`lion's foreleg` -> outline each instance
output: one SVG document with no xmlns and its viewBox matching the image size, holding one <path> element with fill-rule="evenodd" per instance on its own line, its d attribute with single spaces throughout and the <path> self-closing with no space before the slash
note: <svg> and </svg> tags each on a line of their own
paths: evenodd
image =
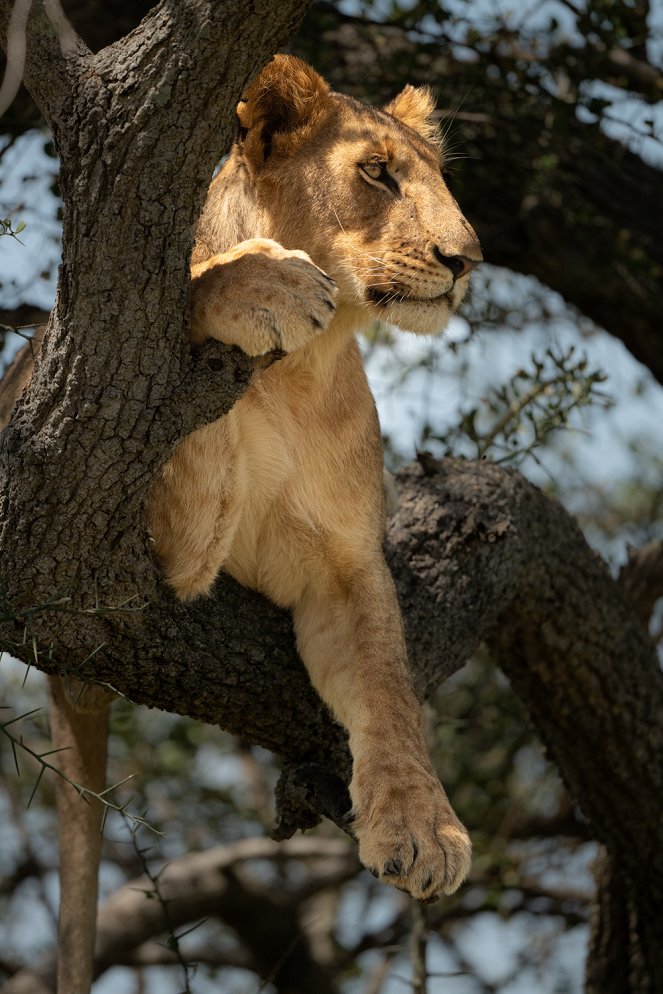
<svg viewBox="0 0 663 994">
<path fill-rule="evenodd" d="M 96 798 L 78 791 L 71 782 L 97 794 L 105 789 L 109 706 L 112 698 L 100 688 L 86 686 L 58 677 L 49 677 L 51 732 L 54 747 L 59 750 L 57 761 L 63 776 L 57 778 L 55 783 L 59 844 L 60 907 L 58 929 L 58 972 L 57 989 L 60 994 L 89 994 L 93 977 L 99 866 L 103 806 Z"/>
<path fill-rule="evenodd" d="M 276 242 L 265 239 L 251 239 L 191 267 L 190 291 L 191 340 L 197 344 L 210 337 L 240 348 L 249 355 L 257 356 L 276 350 L 292 352 L 318 337 L 330 324 L 335 312 L 336 285 L 303 251 L 285 249 Z"/>
<path fill-rule="evenodd" d="M 226 558 L 238 523 L 243 495 L 247 486 L 245 468 L 230 416 L 195 431 L 185 438 L 154 483 L 148 500 L 147 517 L 156 552 L 168 583 L 182 600 L 188 600 L 208 593 Z"/>
<path fill-rule="evenodd" d="M 470 841 L 464 828 L 457 819 L 432 768 L 426 746 L 422 711 L 413 691 L 407 664 L 401 620 L 393 583 L 383 560 L 377 560 L 354 571 L 352 578 L 308 589 L 294 611 L 299 650 L 317 690 L 348 730 L 353 761 L 352 797 L 360 857 L 367 867 L 420 900 L 455 891 L 467 874 L 470 862 Z"/>
</svg>

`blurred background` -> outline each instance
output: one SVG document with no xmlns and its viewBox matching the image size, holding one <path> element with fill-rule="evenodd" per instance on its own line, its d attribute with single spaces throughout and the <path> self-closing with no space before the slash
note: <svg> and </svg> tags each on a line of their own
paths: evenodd
<svg viewBox="0 0 663 994">
<path fill-rule="evenodd" d="M 368 329 L 362 344 L 382 423 L 387 464 L 392 470 L 412 460 L 417 450 L 504 462 L 518 469 L 577 515 L 589 541 L 617 571 L 629 548 L 663 538 L 663 183 L 663 78 L 663 2 L 656 0 L 431 0 L 399 2 L 315 2 L 289 50 L 309 60 L 337 89 L 382 105 L 407 82 L 434 87 L 447 145 L 448 184 L 480 237 L 487 263 L 475 274 L 470 297 L 443 336 L 425 341 L 379 325 Z M 438 771 L 476 846 L 472 876 L 457 895 L 429 907 L 415 906 L 359 869 L 352 843 L 330 824 L 278 846 L 270 842 L 277 763 L 271 755 L 207 726 L 119 701 L 114 708 L 108 802 L 102 882 L 110 938 L 95 994 L 175 994 L 179 992 L 245 994 L 574 994 L 581 991 L 596 850 L 506 681 L 487 656 L 479 656 L 440 689 L 429 710 L 431 743 Z M 51 773 L 36 759 L 49 749 L 42 676 L 3 656 L 0 674 L 0 985 L 51 954 L 55 937 L 58 889 Z M 27 94 L 21 92 L 0 123 L 0 339 L 3 369 L 48 314 L 55 292 L 61 221 L 56 152 Z M 127 32 L 152 5 L 146 2 L 79 0 L 63 6 L 88 45 L 97 50 Z M 661 643 L 663 617 L 655 612 L 651 631 Z"/>
</svg>

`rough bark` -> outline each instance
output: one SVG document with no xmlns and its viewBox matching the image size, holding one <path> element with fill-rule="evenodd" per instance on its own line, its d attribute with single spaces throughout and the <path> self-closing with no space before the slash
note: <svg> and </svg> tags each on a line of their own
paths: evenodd
<svg viewBox="0 0 663 994">
<path fill-rule="evenodd" d="M 216 723 L 280 754 L 290 765 L 291 786 L 301 764 L 320 764 L 338 774 L 339 782 L 283 796 L 284 834 L 318 815 L 301 804 L 301 797 L 343 819 L 337 786 L 348 776 L 345 737 L 319 703 L 296 656 L 289 617 L 223 576 L 210 599 L 184 607 L 163 588 L 152 560 L 143 519 L 143 503 L 153 475 L 184 433 L 227 410 L 254 371 L 248 359 L 212 344 L 192 358 L 185 343 L 186 267 L 194 221 L 213 165 L 227 141 L 232 109 L 244 82 L 293 24 L 288 5 L 259 7 L 248 21 L 244 6 L 193 1 L 175 8 L 164 0 L 131 36 L 94 56 L 80 44 L 65 57 L 37 13 L 32 22 L 26 79 L 51 122 L 63 162 L 64 251 L 57 305 L 32 385 L 0 439 L 0 547 L 3 577 L 2 646 L 47 672 L 64 671 L 108 686 L 133 700 Z M 565 512 L 518 476 L 487 464 L 447 462 L 440 466 L 425 459 L 402 477 L 402 504 L 389 529 L 387 550 L 399 590 L 417 685 L 423 694 L 459 667 L 483 640 L 493 646 L 577 801 L 628 883 L 629 947 L 629 994 L 663 990 L 663 843 L 659 799 L 663 794 L 663 690 L 653 646 L 630 604 Z M 10 5 L 1 4 L 0 36 Z"/>
<path fill-rule="evenodd" d="M 64 203 L 63 255 L 57 301 L 32 389 L 5 434 L 4 450 L 11 462 L 22 453 L 3 491 L 3 528 L 11 519 L 18 530 L 9 547 L 5 531 L 3 569 L 11 595 L 39 601 L 46 592 L 38 577 L 49 572 L 49 591 L 94 585 L 104 601 L 106 583 L 130 596 L 150 585 L 151 568 L 144 531 L 126 530 L 122 520 L 140 520 L 151 475 L 186 432 L 225 411 L 247 383 L 252 365 L 239 353 L 228 363 L 225 350 L 211 345 L 192 361 L 183 327 L 192 231 L 214 164 L 228 145 L 235 104 L 245 84 L 293 28 L 304 9 L 302 2 L 280 5 L 276 16 L 269 5 L 257 5 L 251 18 L 241 4 L 220 5 L 201 1 L 173 10 L 167 2 L 157 6 L 129 37 L 93 56 L 81 42 L 63 55 L 40 5 L 31 18 L 25 81 L 51 125 L 62 163 L 60 180 Z M 68 552 L 80 543 L 85 575 L 79 577 Z M 54 520 L 48 506 L 66 501 L 68 513 Z M 23 554 L 28 547 L 38 551 L 31 564 Z M 26 518 L 17 509 L 32 505 L 34 511 Z M 1 7 L 6 25 L 10 2 Z"/>
<path fill-rule="evenodd" d="M 439 630 L 440 647 L 474 638 L 487 640 L 526 706 L 538 732 L 561 771 L 571 795 L 608 851 L 603 872 L 599 877 L 599 901 L 595 909 L 587 975 L 587 994 L 651 994 L 663 990 L 663 957 L 659 940 L 663 930 L 663 859 L 660 852 L 661 804 L 663 793 L 663 681 L 654 648 L 641 621 L 643 601 L 634 558 L 623 579 L 625 591 L 612 581 L 602 561 L 587 548 L 578 529 L 562 509 L 522 482 L 481 464 L 443 464 L 441 470 L 424 460 L 425 482 L 409 476 L 400 509 L 389 534 L 399 542 L 391 557 L 401 597 L 415 573 L 432 590 L 443 592 L 444 634 Z M 417 614 L 419 598 L 415 592 L 405 604 L 412 658 L 424 687 L 427 681 L 427 661 L 419 655 L 421 627 L 432 608 L 422 596 L 423 617 Z M 641 574 L 657 582 L 660 575 L 661 546 L 640 557 Z M 443 547 L 436 545 L 434 536 L 444 535 Z"/>
</svg>

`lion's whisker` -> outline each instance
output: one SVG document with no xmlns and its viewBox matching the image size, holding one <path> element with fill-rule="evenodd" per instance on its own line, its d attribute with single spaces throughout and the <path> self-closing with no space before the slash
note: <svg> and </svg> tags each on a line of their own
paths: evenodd
<svg viewBox="0 0 663 994">
<path fill-rule="evenodd" d="M 358 250 L 354 245 L 352 239 L 343 226 L 337 213 L 336 209 L 332 207 L 333 212 L 340 229 L 344 236 L 347 238 L 351 248 L 357 257 L 364 257 L 382 266 L 382 260 L 379 259 L 362 250 Z"/>
</svg>

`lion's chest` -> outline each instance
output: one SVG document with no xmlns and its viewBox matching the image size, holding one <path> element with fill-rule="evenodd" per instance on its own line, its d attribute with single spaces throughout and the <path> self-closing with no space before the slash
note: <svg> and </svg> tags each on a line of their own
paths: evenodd
<svg viewBox="0 0 663 994">
<path fill-rule="evenodd" d="M 305 422 L 294 425 L 284 410 L 282 419 L 277 419 L 247 405 L 236 407 L 232 415 L 241 421 L 240 442 L 237 452 L 236 476 L 237 482 L 237 519 L 224 569 L 244 585 L 262 592 L 281 605 L 290 606 L 299 598 L 307 577 L 306 564 L 310 561 L 312 547 L 319 543 L 328 498 L 321 491 L 325 474 L 323 461 L 315 458 L 316 447 Z"/>
<path fill-rule="evenodd" d="M 237 517 L 224 569 L 244 585 L 260 591 L 280 605 L 292 608 L 316 574 L 333 569 L 336 558 L 362 558 L 364 549 L 380 542 L 382 514 L 382 462 L 380 441 L 369 391 L 365 408 L 355 400 L 352 419 L 338 420 L 340 400 L 335 403 L 333 416 L 322 389 L 301 397 L 297 404 L 282 402 L 278 392 L 273 396 L 248 392 L 228 415 L 234 440 Z"/>
</svg>

